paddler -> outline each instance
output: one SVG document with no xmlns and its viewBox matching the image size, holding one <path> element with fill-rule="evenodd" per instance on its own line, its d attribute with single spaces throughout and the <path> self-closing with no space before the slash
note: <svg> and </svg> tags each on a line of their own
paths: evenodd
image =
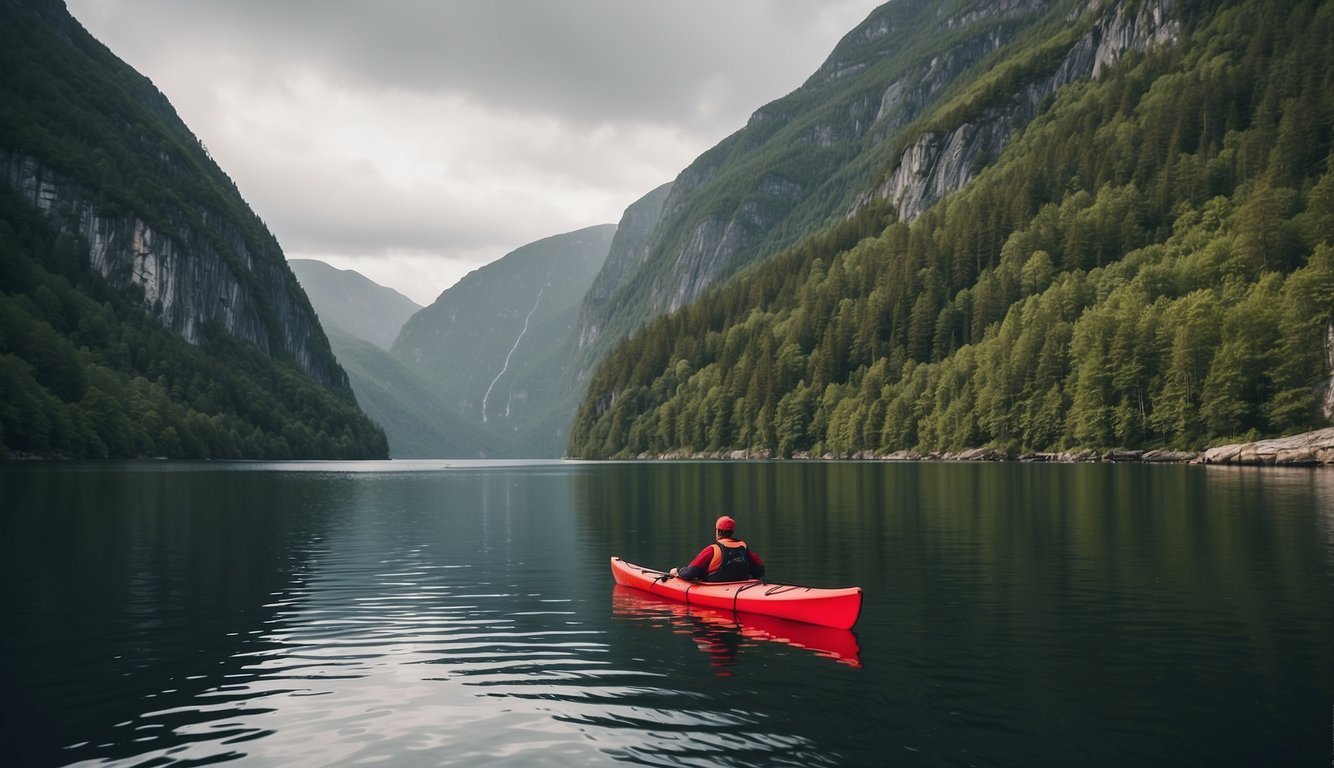
<svg viewBox="0 0 1334 768">
<path fill-rule="evenodd" d="M 760 557 L 750 550 L 745 542 L 735 537 L 736 522 L 729 516 L 723 515 L 715 523 L 715 542 L 708 545 L 687 565 L 669 570 L 670 576 L 695 581 L 719 582 L 736 581 L 763 577 L 766 568 Z"/>
</svg>

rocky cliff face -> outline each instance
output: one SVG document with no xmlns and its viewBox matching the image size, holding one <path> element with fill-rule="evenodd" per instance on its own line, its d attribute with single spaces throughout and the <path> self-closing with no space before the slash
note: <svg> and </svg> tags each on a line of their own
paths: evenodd
<svg viewBox="0 0 1334 768">
<path fill-rule="evenodd" d="M 912 220 L 945 194 L 963 188 L 982 168 L 986 158 L 999 156 L 1013 132 L 1031 121 L 1038 113 L 1041 104 L 1061 88 L 1077 81 L 1097 77 L 1129 51 L 1146 51 L 1154 46 L 1175 43 L 1180 37 L 1180 23 L 1174 16 L 1175 0 L 1149 0 L 1128 13 L 1122 4 L 1113 4 L 1075 44 L 1055 71 L 1020 88 L 1005 104 L 985 110 L 978 118 L 962 123 L 946 133 L 927 132 L 919 136 L 906 148 L 889 178 L 870 193 L 859 198 L 858 205 L 863 205 L 874 197 L 888 198 L 895 204 L 901 219 Z M 887 90 L 881 104 L 896 101 L 905 87 L 898 81 Z"/>
<path fill-rule="evenodd" d="M 596 342 L 602 331 L 599 321 L 604 316 L 607 302 L 630 281 L 648 258 L 648 238 L 662 218 L 664 204 L 673 186 L 667 182 L 630 205 L 624 212 L 616 228 L 607 258 L 590 287 L 582 305 L 579 321 L 578 347 L 582 349 Z"/>
<path fill-rule="evenodd" d="M 69 234 L 82 238 L 89 246 L 88 263 L 111 284 L 142 305 L 146 312 L 193 344 L 200 342 L 205 325 L 212 324 L 237 338 L 254 344 L 269 355 L 290 358 L 300 369 L 324 385 L 349 390 L 348 377 L 335 361 L 312 309 L 287 267 L 275 241 L 252 244 L 222 214 L 205 209 L 174 215 L 176 220 L 155 226 L 131 213 L 109 213 L 98 208 L 90 192 L 30 158 L 0 150 L 0 179 Z"/>
<path fill-rule="evenodd" d="M 698 158 L 678 176 L 662 204 L 658 225 L 638 243 L 633 263 L 612 254 L 606 269 L 621 269 L 615 279 L 598 280 L 603 292 L 590 296 L 581 315 L 580 341 L 584 347 L 605 334 L 623 336 L 649 318 L 678 309 L 753 262 L 772 256 L 811 232 L 819 230 L 883 192 L 876 190 L 876 172 L 885 165 L 885 145 L 938 103 L 955 79 L 1004 45 L 1053 6 L 1056 0 L 995 0 L 972 4 L 969 11 L 952 17 L 930 0 L 897 0 L 874 11 L 863 24 L 845 36 L 822 67 L 796 91 L 755 111 L 746 126 Z M 941 147 L 923 145 L 922 168 Z M 939 41 L 939 47 L 921 42 L 925 36 Z"/>
<path fill-rule="evenodd" d="M 809 233 L 882 198 L 893 202 L 901 218 L 912 219 L 947 193 L 961 189 L 1004 149 L 1012 133 L 1036 117 L 1043 103 L 1064 85 L 1097 76 L 1127 53 L 1175 42 L 1181 33 L 1174 0 L 1149 0 L 1133 5 L 1091 1 L 1082 6 L 1051 0 L 1005 0 L 949 5 L 918 0 L 897 0 L 878 9 L 842 40 L 825 63 L 797 91 L 757 110 L 744 128 L 701 156 L 677 177 L 663 203 L 658 227 L 638 244 L 634 263 L 611 256 L 607 269 L 621 269 L 615 279 L 599 280 L 602 292 L 590 297 L 581 316 L 581 347 L 605 334 L 624 335 L 649 318 L 674 311 L 753 262 L 769 257 Z M 947 129 L 905 134 L 958 91 L 953 86 L 1037 24 L 1055 22 L 1086 30 L 1057 65 L 1016 88 L 1005 100 Z"/>
</svg>

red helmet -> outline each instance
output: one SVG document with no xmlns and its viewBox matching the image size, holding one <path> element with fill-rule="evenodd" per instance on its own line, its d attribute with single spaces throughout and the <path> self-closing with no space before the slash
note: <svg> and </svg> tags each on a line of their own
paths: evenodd
<svg viewBox="0 0 1334 768">
<path fill-rule="evenodd" d="M 715 529 L 719 531 L 734 531 L 736 526 L 734 520 L 729 516 L 724 515 L 718 518 L 715 524 Z"/>
</svg>

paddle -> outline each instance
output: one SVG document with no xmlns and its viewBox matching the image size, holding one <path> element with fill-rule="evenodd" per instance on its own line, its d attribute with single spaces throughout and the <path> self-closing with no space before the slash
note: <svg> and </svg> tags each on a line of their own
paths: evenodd
<svg viewBox="0 0 1334 768">
<path fill-rule="evenodd" d="M 654 573 L 658 573 L 659 575 L 654 577 L 653 581 L 658 582 L 665 582 L 672 578 L 672 574 L 669 572 L 662 572 L 647 568 L 639 567 L 640 572 L 645 574 Z"/>
</svg>

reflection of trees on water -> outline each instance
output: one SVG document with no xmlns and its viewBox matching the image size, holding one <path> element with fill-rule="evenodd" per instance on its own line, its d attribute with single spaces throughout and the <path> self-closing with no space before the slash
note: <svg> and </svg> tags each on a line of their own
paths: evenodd
<svg viewBox="0 0 1334 768">
<path fill-rule="evenodd" d="M 262 637 L 278 613 L 275 603 L 307 569 L 320 548 L 330 521 L 325 515 L 292 512 L 299 506 L 321 510 L 336 490 L 319 483 L 284 483 L 276 473 L 195 470 L 188 465 L 160 464 L 151 471 L 113 465 L 76 474 L 39 471 L 9 474 L 5 483 L 10 506 L 3 538 L 10 546 L 6 560 L 13 573 L 4 603 L 11 621 L 6 648 L 19 650 L 22 660 L 9 677 L 16 718 L 8 724 L 25 735 L 15 756 L 19 764 L 38 763 L 57 753 L 65 760 L 122 759 L 178 744 L 177 732 L 203 729 L 236 713 L 197 704 L 254 677 L 250 657 L 272 646 Z M 239 729 L 213 731 L 215 738 L 244 733 Z"/>
</svg>

